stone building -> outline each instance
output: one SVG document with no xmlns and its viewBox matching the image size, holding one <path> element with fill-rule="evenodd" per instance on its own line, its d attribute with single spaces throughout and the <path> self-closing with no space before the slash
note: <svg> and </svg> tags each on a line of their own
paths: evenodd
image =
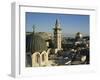
<svg viewBox="0 0 100 80">
<path fill-rule="evenodd" d="M 49 49 L 47 43 L 47 41 L 45 41 L 49 39 L 48 35 L 44 32 L 41 32 L 41 35 L 40 32 L 37 34 L 37 33 L 33 36 L 32 45 L 32 53 L 31 57 L 32 61 L 32 67 L 45 66 L 49 65 L 48 64 L 48 59 Z M 42 36 L 42 34 L 43 34 L 43 35 Z M 45 35 L 45 36 L 44 37 L 44 35 Z"/>
<path fill-rule="evenodd" d="M 31 32 L 27 32 L 26 35 L 26 65 L 27 67 L 34 66 L 34 67 L 37 66 L 37 67 L 40 66 L 47 66 L 48 60 L 48 55 L 50 51 L 49 47 L 50 48 L 49 44 L 50 45 L 49 43 L 51 39 L 51 33 L 45 32 L 34 32 L 36 33 Z"/>
</svg>

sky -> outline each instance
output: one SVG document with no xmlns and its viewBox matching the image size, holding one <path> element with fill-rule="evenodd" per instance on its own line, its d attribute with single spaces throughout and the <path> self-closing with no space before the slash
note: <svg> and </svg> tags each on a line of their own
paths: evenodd
<svg viewBox="0 0 100 80">
<path fill-rule="evenodd" d="M 35 28 L 35 32 L 49 32 L 53 33 L 53 29 L 55 26 L 56 19 L 58 19 L 60 23 L 62 30 L 62 34 L 72 36 L 72 35 L 78 33 L 76 32 L 80 32 L 85 35 L 89 35 L 89 15 L 82 15 L 76 14 L 78 15 L 74 14 L 60 14 L 56 13 L 58 14 L 52 13 L 40 13 L 26 12 L 26 32 L 32 32 L 33 28 L 32 27 L 34 24 Z"/>
</svg>

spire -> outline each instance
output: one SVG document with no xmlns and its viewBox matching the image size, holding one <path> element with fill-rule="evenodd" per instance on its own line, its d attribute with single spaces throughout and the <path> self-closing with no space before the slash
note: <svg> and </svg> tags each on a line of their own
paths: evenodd
<svg viewBox="0 0 100 80">
<path fill-rule="evenodd" d="M 33 33 L 35 33 L 35 25 L 32 26 L 33 29 Z"/>
<path fill-rule="evenodd" d="M 60 23 L 58 19 L 56 19 L 55 27 L 58 28 L 60 28 Z"/>
</svg>

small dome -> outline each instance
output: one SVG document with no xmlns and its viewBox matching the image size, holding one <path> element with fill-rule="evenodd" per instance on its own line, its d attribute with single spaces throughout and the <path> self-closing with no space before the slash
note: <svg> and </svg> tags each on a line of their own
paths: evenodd
<svg viewBox="0 0 100 80">
<path fill-rule="evenodd" d="M 76 38 L 82 38 L 84 36 L 79 32 L 76 33 Z"/>
</svg>

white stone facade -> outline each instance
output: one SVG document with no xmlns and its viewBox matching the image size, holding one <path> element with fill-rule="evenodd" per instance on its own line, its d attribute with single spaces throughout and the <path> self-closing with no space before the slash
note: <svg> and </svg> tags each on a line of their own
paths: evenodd
<svg viewBox="0 0 100 80">
<path fill-rule="evenodd" d="M 36 52 L 32 54 L 32 67 L 45 66 L 49 65 L 48 64 L 48 55 L 50 51 L 50 49 L 48 49 L 46 53 L 46 51 L 41 52 L 43 53 Z"/>
<path fill-rule="evenodd" d="M 54 45 L 57 50 L 61 50 L 62 48 L 61 43 L 62 35 L 61 37 L 62 33 L 59 21 L 57 19 L 56 22 L 54 30 Z"/>
</svg>

